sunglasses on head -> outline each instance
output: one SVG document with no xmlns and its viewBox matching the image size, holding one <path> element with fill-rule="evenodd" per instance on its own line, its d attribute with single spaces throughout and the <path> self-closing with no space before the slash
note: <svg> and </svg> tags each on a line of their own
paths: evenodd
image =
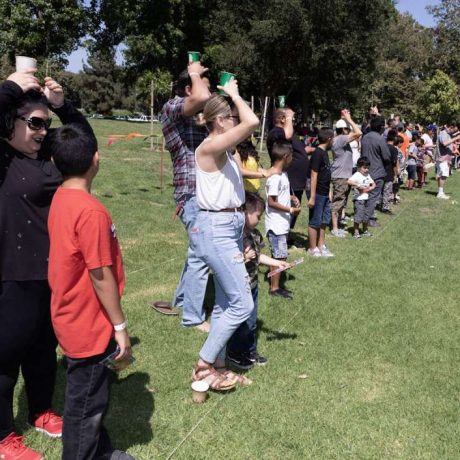
<svg viewBox="0 0 460 460">
<path fill-rule="evenodd" d="M 52 122 L 52 118 L 44 119 L 43 119 L 39 117 L 33 117 L 27 118 L 20 116 L 18 116 L 19 119 L 26 122 L 29 128 L 34 131 L 38 131 L 44 129 L 48 130 Z"/>
</svg>

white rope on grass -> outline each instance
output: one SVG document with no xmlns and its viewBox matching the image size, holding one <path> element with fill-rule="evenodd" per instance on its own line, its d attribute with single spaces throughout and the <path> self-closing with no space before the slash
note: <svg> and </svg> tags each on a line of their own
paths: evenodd
<svg viewBox="0 0 460 460">
<path fill-rule="evenodd" d="M 222 395 L 199 420 L 186 435 L 180 442 L 171 452 L 166 458 L 166 460 L 170 460 L 180 448 L 194 432 L 198 427 L 208 416 L 223 399 L 225 397 Z"/>
<path fill-rule="evenodd" d="M 126 273 L 126 276 L 155 267 L 162 266 L 167 263 L 169 263 L 178 259 L 180 257 L 176 257 L 174 258 L 168 259 L 163 262 L 159 263 L 156 262 L 148 266 L 135 270 L 131 271 Z"/>
<path fill-rule="evenodd" d="M 166 460 L 170 460 L 176 453 L 180 449 L 199 426 L 209 415 L 222 400 L 223 400 L 224 396 L 221 396 L 216 402 L 199 420 L 166 458 Z M 282 333 L 290 325 L 303 309 L 302 306 L 299 306 L 298 310 L 282 328 L 277 331 L 277 333 Z M 406 204 L 406 206 L 383 228 L 381 230 L 376 236 L 376 237 L 383 233 L 386 228 L 406 211 L 410 204 Z M 319 296 L 317 295 L 309 299 L 308 303 L 310 303 L 316 299 Z"/>
</svg>

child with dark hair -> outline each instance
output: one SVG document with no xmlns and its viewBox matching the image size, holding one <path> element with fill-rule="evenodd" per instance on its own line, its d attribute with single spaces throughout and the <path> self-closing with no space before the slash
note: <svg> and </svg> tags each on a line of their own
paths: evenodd
<svg viewBox="0 0 460 460">
<path fill-rule="evenodd" d="M 373 235 L 368 230 L 369 213 L 367 209 L 369 196 L 368 194 L 371 190 L 375 189 L 376 185 L 369 173 L 370 162 L 367 157 L 359 157 L 357 164 L 358 171 L 352 175 L 348 181 L 348 184 L 353 187 L 354 220 L 354 238 L 358 239 L 362 237 L 358 229 L 361 223 L 364 230 L 362 236 L 368 237 Z"/>
<path fill-rule="evenodd" d="M 251 137 L 236 146 L 235 158 L 240 167 L 244 179 L 244 187 L 246 192 L 254 193 L 258 193 L 260 189 L 260 179 L 267 177 L 267 172 L 261 167 L 259 155 L 252 142 Z"/>
<path fill-rule="evenodd" d="M 397 176 L 398 152 L 398 147 L 400 144 L 400 139 L 402 140 L 395 129 L 390 129 L 387 134 L 387 143 L 390 154 L 390 162 L 385 164 L 386 175 L 380 201 L 380 210 L 382 213 L 391 214 L 391 206 L 393 190 L 393 185 Z"/>
<path fill-rule="evenodd" d="M 408 190 L 413 190 L 416 178 L 417 178 L 417 164 L 419 157 L 419 153 L 423 148 L 424 144 L 424 140 L 419 136 L 414 136 L 414 142 L 409 145 L 408 152 L 408 157 L 406 169 L 408 174 L 407 187 Z"/>
<path fill-rule="evenodd" d="M 112 448 L 108 435 L 102 424 L 109 400 L 109 369 L 100 362 L 114 352 L 116 361 L 129 360 L 132 352 L 126 324 L 120 301 L 125 282 L 122 260 L 115 227 L 108 212 L 90 193 L 92 182 L 98 171 L 99 161 L 96 138 L 77 125 L 68 125 L 57 129 L 48 136 L 47 145 L 56 166 L 64 177 L 63 185 L 56 191 L 51 204 L 48 222 L 50 246 L 48 277 L 52 293 L 51 300 L 51 317 L 58 341 L 66 357 L 68 367 L 64 411 L 63 442 L 63 460 L 106 458 L 121 460 L 134 459 L 130 455 Z"/>
<path fill-rule="evenodd" d="M 268 360 L 257 352 L 257 341 L 256 337 L 257 321 L 258 299 L 258 266 L 261 264 L 279 268 L 286 268 L 290 265 L 282 260 L 278 260 L 260 253 L 263 246 L 263 238 L 261 234 L 256 228 L 265 209 L 265 202 L 258 194 L 252 193 L 246 193 L 245 212 L 245 221 L 243 241 L 244 251 L 244 258 L 248 274 L 250 278 L 250 283 L 251 291 L 254 302 L 254 309 L 247 321 L 241 324 L 229 341 L 227 347 L 227 353 L 228 361 L 235 367 L 239 369 L 248 369 L 256 365 L 265 365 Z"/>
<path fill-rule="evenodd" d="M 291 189 L 289 180 L 286 171 L 292 160 L 292 146 L 290 142 L 285 141 L 283 142 L 275 142 L 272 147 L 271 154 L 272 166 L 269 171 L 270 176 L 267 180 L 266 185 L 266 197 L 267 195 L 265 226 L 271 248 L 272 258 L 279 260 L 286 260 L 288 255 L 287 242 L 290 226 L 290 216 L 300 214 L 300 203 L 298 199 L 295 195 L 291 195 Z M 274 275 L 271 279 L 269 295 L 292 299 L 290 291 L 280 287 L 280 281 L 281 273 Z"/>
<path fill-rule="evenodd" d="M 318 135 L 318 139 L 319 145 L 313 153 L 310 160 L 310 195 L 308 203 L 309 211 L 309 223 L 308 227 L 309 247 L 307 254 L 313 257 L 333 257 L 333 255 L 328 249 L 325 244 L 325 237 L 326 227 L 330 224 L 331 216 L 331 207 L 329 198 L 331 178 L 331 167 L 328 154 L 328 151 L 332 146 L 334 134 L 333 130 L 329 128 L 320 128 Z"/>
</svg>

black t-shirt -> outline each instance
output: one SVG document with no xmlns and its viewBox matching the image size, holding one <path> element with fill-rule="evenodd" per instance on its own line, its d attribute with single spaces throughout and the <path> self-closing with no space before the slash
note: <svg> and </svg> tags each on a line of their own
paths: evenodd
<svg viewBox="0 0 460 460">
<path fill-rule="evenodd" d="M 398 150 L 394 145 L 388 144 L 388 147 L 390 151 L 390 155 L 391 159 L 390 163 L 386 163 L 385 165 L 385 169 L 387 174 L 385 178 L 385 182 L 393 181 L 394 179 L 394 168 L 397 164 L 398 156 Z"/>
<path fill-rule="evenodd" d="M 32 159 L 13 149 L 7 142 L 0 140 L 0 280 L 5 281 L 47 280 L 49 245 L 47 222 L 49 209 L 53 195 L 62 181 L 61 175 L 51 160 L 44 143 L 36 159 Z M 10 80 L 0 85 L 0 111 L 4 112 L 11 109 L 22 92 L 21 88 Z M 91 128 L 83 115 L 66 102 L 63 107 L 54 110 L 64 124 L 77 123 L 88 132 L 92 133 Z"/>
<path fill-rule="evenodd" d="M 318 147 L 317 147 L 311 156 L 310 160 L 309 177 L 312 169 L 318 173 L 316 192 L 317 195 L 327 196 L 329 193 L 331 178 L 331 168 L 328 153 L 324 150 Z"/>
<path fill-rule="evenodd" d="M 293 135 L 290 141 L 293 149 L 293 156 L 292 161 L 286 171 L 289 179 L 291 189 L 296 191 L 305 189 L 309 165 L 309 160 L 304 145 L 295 133 Z M 271 159 L 272 145 L 278 141 L 286 141 L 285 132 L 283 128 L 275 126 L 268 134 L 267 139 L 267 149 Z"/>
</svg>

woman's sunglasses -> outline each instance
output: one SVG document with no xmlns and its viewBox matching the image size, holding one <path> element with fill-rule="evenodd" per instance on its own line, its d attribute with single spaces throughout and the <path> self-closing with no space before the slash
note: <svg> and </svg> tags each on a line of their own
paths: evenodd
<svg viewBox="0 0 460 460">
<path fill-rule="evenodd" d="M 20 116 L 18 116 L 19 119 L 26 122 L 30 130 L 37 131 L 44 129 L 48 130 L 51 125 L 52 121 L 52 119 L 51 118 L 45 119 L 43 119 L 39 117 L 31 117 L 27 119 L 27 118 Z"/>
</svg>

